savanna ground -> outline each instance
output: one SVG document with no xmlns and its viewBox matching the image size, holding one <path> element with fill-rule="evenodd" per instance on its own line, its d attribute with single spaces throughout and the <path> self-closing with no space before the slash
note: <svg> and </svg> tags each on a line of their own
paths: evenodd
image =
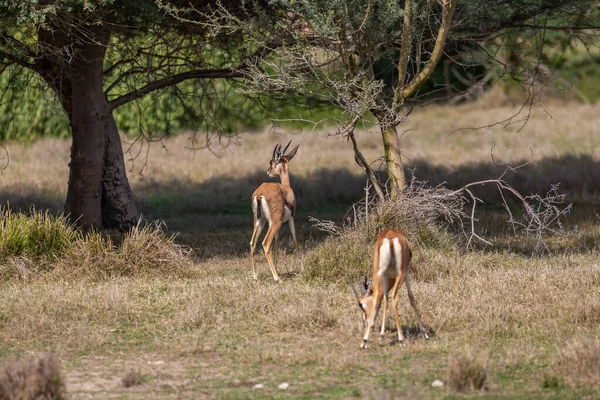
<svg viewBox="0 0 600 400">
<path fill-rule="evenodd" d="M 212 146 L 218 155 L 187 150 L 188 138 L 186 134 L 151 147 L 148 167 L 142 178 L 136 173 L 142 162 L 138 157 L 130 177 L 144 219 L 165 221 L 168 233 L 177 233 L 176 242 L 194 250 L 191 259 L 185 253 L 161 264 L 160 257 L 150 272 L 102 275 L 88 256 L 36 270 L 32 260 L 10 261 L 22 265 L 20 274 L 0 282 L 0 363 L 52 350 L 60 357 L 67 392 L 70 398 L 396 398 L 450 398 L 463 396 L 447 384 L 459 357 L 470 354 L 487 366 L 486 389 L 469 393 L 496 398 L 600 398 L 600 181 L 600 106 L 553 103 L 534 110 L 531 120 L 519 134 L 517 126 L 452 132 L 455 128 L 481 126 L 511 116 L 519 106 L 495 100 L 451 108 L 436 106 L 414 109 L 401 144 L 418 179 L 455 187 L 473 180 L 492 177 L 504 170 L 490 161 L 492 140 L 497 144 L 494 153 L 498 160 L 516 163 L 533 155 L 533 163 L 507 178 L 525 193 L 544 192 L 557 181 L 575 207 L 565 222 L 565 234 L 549 237 L 552 255 L 531 255 L 530 238 L 512 239 L 494 189 L 482 194 L 487 201 L 481 208 L 479 227 L 494 244 L 463 253 L 457 248 L 415 245 L 413 289 L 426 326 L 435 334 L 429 341 L 416 337 L 416 322 L 403 289 L 399 312 L 410 342 L 403 348 L 397 347 L 394 318 L 388 318 L 388 331 L 382 342 L 374 332 L 368 350 L 359 349 L 362 333 L 359 311 L 347 281 L 310 279 L 299 264 L 316 255 L 327 236 L 311 226 L 308 216 L 339 221 L 352 204 L 364 195 L 365 176 L 354 162 L 351 145 L 323 132 L 242 133 L 237 144 L 221 150 Z M 286 281 L 281 285 L 273 283 L 262 250 L 258 251 L 259 281 L 253 282 L 248 254 L 252 220 L 249 198 L 253 190 L 263 181 L 273 146 L 293 139 L 301 148 L 289 167 L 298 201 L 297 225 L 304 250 L 293 253 L 288 228 L 284 225 L 279 270 Z M 69 142 L 45 139 L 28 146 L 6 142 L 12 161 L 0 180 L 1 199 L 9 201 L 13 210 L 35 208 L 59 212 L 65 197 Z M 367 159 L 373 160 L 381 154 L 379 134 L 360 131 L 357 136 Z M 431 387 L 435 378 L 447 383 L 442 388 Z M 288 389 L 277 387 L 287 381 Z"/>
</svg>

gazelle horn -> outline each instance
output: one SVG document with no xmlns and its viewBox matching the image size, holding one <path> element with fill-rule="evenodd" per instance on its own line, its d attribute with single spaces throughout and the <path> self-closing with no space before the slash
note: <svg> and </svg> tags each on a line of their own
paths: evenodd
<svg viewBox="0 0 600 400">
<path fill-rule="evenodd" d="M 363 294 L 366 294 L 368 291 L 369 286 L 368 282 L 368 278 L 365 274 L 362 285 L 361 286 L 361 290 Z"/>
<path fill-rule="evenodd" d="M 285 155 L 287 150 L 289 147 L 292 141 L 290 141 L 283 151 L 282 153 L 281 151 L 281 155 Z"/>
<path fill-rule="evenodd" d="M 280 154 L 279 151 L 281 149 L 281 145 L 279 144 L 280 143 L 276 144 L 274 149 L 273 150 L 273 155 L 270 157 L 274 160 L 278 159 Z"/>
<path fill-rule="evenodd" d="M 355 287 L 353 282 L 351 280 L 349 276 L 347 277 L 350 284 L 353 292 L 357 300 L 361 299 Z"/>
</svg>

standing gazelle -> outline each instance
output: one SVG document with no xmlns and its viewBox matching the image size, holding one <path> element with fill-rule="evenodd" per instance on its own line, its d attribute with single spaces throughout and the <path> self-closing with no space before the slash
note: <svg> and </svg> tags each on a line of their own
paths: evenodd
<svg viewBox="0 0 600 400">
<path fill-rule="evenodd" d="M 274 253 L 277 254 L 279 230 L 284 222 L 288 222 L 296 249 L 298 251 L 298 243 L 295 230 L 294 220 L 296 209 L 296 202 L 293 190 L 290 186 L 290 181 L 288 164 L 295 155 L 299 146 L 292 149 L 289 153 L 285 153 L 291 143 L 291 140 L 282 152 L 279 144 L 275 146 L 267 173 L 269 177 L 279 176 L 282 183 L 266 182 L 260 185 L 254 192 L 252 196 L 252 208 L 254 216 L 254 228 L 250 244 L 251 248 L 250 252 L 254 279 L 257 280 L 254 257 L 257 241 L 267 221 L 269 228 L 262 244 L 268 263 L 275 281 L 280 281 L 271 252 L 271 245 L 274 239 Z"/>
<path fill-rule="evenodd" d="M 405 281 L 410 302 L 416 314 L 419 327 L 424 337 L 428 338 L 422 323 L 411 288 L 409 273 L 409 267 L 411 262 L 412 254 L 407 241 L 401 229 L 388 229 L 380 232 L 374 247 L 373 268 L 373 281 L 371 287 L 366 283 L 366 276 L 364 283 L 359 283 L 361 291 L 360 298 L 354 286 L 350 281 L 359 306 L 363 312 L 363 321 L 366 328 L 361 348 L 366 348 L 369 336 L 383 300 L 383 312 L 380 337 L 384 336 L 388 296 L 388 292 L 392 290 L 392 305 L 394 312 L 400 345 L 403 346 L 404 338 L 398 315 L 398 296 L 400 288 Z"/>
</svg>

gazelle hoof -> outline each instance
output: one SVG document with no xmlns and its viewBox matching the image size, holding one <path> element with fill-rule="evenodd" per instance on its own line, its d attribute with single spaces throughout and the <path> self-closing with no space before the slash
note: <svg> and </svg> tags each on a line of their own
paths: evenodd
<svg viewBox="0 0 600 400">
<path fill-rule="evenodd" d="M 405 342 L 403 341 L 399 341 L 399 347 L 405 347 Z"/>
<path fill-rule="evenodd" d="M 367 340 L 364 340 L 362 344 L 361 345 L 361 349 L 366 349 L 367 347 Z"/>
</svg>

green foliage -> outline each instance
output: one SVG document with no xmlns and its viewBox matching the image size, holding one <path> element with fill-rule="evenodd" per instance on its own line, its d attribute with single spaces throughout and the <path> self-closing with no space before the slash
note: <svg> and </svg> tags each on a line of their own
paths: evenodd
<svg viewBox="0 0 600 400">
<path fill-rule="evenodd" d="M 49 137 L 70 137 L 69 121 L 62 111 L 62 107 L 50 90 L 42 86 L 40 82 L 35 79 L 31 78 L 31 74 L 23 73 L 23 67 L 9 67 L 5 73 L 0 75 L 0 140 L 18 140 L 26 142 L 30 142 L 38 138 Z"/>
<path fill-rule="evenodd" d="M 43 212 L 32 209 L 29 214 L 14 213 L 8 208 L 0 210 L 0 254 L 3 258 L 10 257 L 23 257 L 31 259 L 45 258 L 55 260 L 62 256 L 79 236 L 79 232 L 70 225 L 65 217 L 51 215 L 48 211 Z"/>
</svg>

